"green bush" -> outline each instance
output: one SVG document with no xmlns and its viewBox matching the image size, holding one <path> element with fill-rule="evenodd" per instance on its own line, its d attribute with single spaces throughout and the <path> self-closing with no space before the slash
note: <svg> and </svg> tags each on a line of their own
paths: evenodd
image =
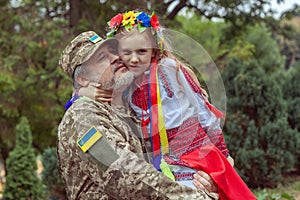
<svg viewBox="0 0 300 200">
<path fill-rule="evenodd" d="M 294 200 L 296 199 L 292 196 L 286 193 L 281 193 L 283 194 L 277 193 L 270 193 L 265 189 L 261 191 L 256 193 L 256 196 L 258 200 Z"/>
<path fill-rule="evenodd" d="M 35 200 L 41 200 L 45 199 L 44 193 L 44 187 L 37 175 L 36 171 L 37 167 L 36 157 L 34 151 L 32 147 L 32 136 L 30 128 L 29 123 L 26 117 L 22 117 L 20 123 L 16 127 L 16 145 L 14 149 L 9 153 L 9 156 L 6 161 L 7 174 L 5 187 L 3 195 L 4 199 L 11 200 L 28 200 L 26 199 Z"/>
<path fill-rule="evenodd" d="M 300 61 L 295 67 L 290 70 L 290 74 L 287 77 L 282 89 L 284 92 L 284 97 L 288 102 L 288 119 L 291 126 L 299 131 L 300 131 L 300 123 L 299 125 L 300 117 L 300 92 L 299 87 L 300 81 L 299 76 L 300 78 Z"/>
<path fill-rule="evenodd" d="M 287 105 L 282 93 L 281 88 L 276 79 L 273 78 L 271 74 L 266 74 L 264 70 L 254 60 L 244 63 L 234 59 L 228 66 L 224 72 L 223 76 L 228 97 L 228 104 L 227 121 L 225 124 L 224 131 L 228 147 L 231 151 L 231 155 L 235 158 L 236 167 L 241 176 L 248 184 L 251 188 L 262 187 L 274 187 L 283 179 L 283 174 L 292 170 L 296 162 L 296 152 L 300 145 L 299 138 L 299 134 L 288 125 L 287 114 Z"/>
<path fill-rule="evenodd" d="M 298 62 L 296 66 L 290 70 L 289 77 L 288 75 L 285 82 L 283 85 L 282 89 L 284 94 L 284 98 L 286 99 L 288 106 L 288 121 L 291 127 L 296 129 L 299 132 L 296 134 L 300 136 L 300 122 L 299 124 L 300 118 L 300 92 L 299 87 L 300 81 L 299 76 L 300 78 L 300 62 Z M 300 173 L 300 148 L 297 153 L 297 164 L 296 168 L 299 175 Z"/>
</svg>

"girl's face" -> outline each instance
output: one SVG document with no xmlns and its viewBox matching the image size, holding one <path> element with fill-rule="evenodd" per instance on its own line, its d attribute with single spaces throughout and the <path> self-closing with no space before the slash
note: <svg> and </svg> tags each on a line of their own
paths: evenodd
<svg viewBox="0 0 300 200">
<path fill-rule="evenodd" d="M 149 34 L 147 34 L 147 30 L 141 33 L 135 28 L 132 30 L 123 37 L 119 39 L 119 46 L 118 48 L 120 56 L 121 59 L 128 68 L 134 75 L 136 77 L 138 77 L 144 73 L 149 67 L 151 63 L 151 60 L 154 55 L 153 47 L 153 43 L 151 39 L 150 38 Z"/>
</svg>

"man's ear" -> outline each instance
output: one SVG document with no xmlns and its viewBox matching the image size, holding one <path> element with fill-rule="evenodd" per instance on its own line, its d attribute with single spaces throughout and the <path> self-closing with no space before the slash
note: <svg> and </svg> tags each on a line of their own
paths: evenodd
<svg viewBox="0 0 300 200">
<path fill-rule="evenodd" d="M 76 78 L 76 82 L 81 85 L 81 86 L 86 87 L 89 85 L 90 81 L 90 80 L 85 77 L 81 76 L 77 76 Z"/>
</svg>

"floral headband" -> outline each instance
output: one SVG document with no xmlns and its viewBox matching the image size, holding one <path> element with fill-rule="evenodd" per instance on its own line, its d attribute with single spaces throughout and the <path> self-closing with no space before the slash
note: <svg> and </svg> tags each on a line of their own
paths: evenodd
<svg viewBox="0 0 300 200">
<path fill-rule="evenodd" d="M 128 31 L 132 30 L 133 26 L 136 25 L 140 33 L 141 33 L 147 29 L 147 28 L 151 28 L 152 33 L 157 37 L 157 42 L 159 46 L 161 51 L 162 51 L 163 47 L 163 39 L 162 35 L 160 31 L 160 25 L 157 17 L 153 12 L 150 16 L 144 12 L 139 12 L 129 11 L 124 13 L 120 13 L 115 16 L 107 23 L 109 27 L 110 31 L 107 34 L 107 38 L 109 38 L 113 37 L 120 28 L 123 27 Z"/>
</svg>

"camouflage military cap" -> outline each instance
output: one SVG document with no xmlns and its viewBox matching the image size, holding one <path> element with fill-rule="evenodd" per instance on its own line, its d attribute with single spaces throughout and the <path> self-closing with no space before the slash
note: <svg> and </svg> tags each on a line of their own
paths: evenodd
<svg viewBox="0 0 300 200">
<path fill-rule="evenodd" d="M 58 64 L 63 70 L 66 74 L 68 74 L 72 79 L 73 73 L 74 71 L 77 66 L 88 60 L 99 47 L 105 43 L 106 43 L 110 41 L 115 41 L 116 43 L 116 39 L 113 38 L 105 40 L 99 36 L 93 31 L 88 31 L 80 34 L 68 44 L 66 48 L 63 51 L 59 60 Z"/>
</svg>

